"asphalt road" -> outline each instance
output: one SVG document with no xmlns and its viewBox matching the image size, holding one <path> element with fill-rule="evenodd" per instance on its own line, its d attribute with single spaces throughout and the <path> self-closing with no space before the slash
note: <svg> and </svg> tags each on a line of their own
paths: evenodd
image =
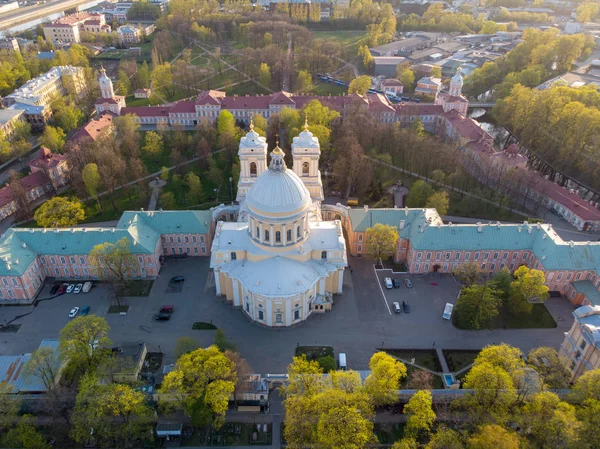
<svg viewBox="0 0 600 449">
<path fill-rule="evenodd" d="M 36 5 L 17 9 L 0 15 L 0 31 L 4 30 L 19 24 L 37 19 L 75 7 L 89 2 L 91 0 L 67 0 L 65 1 L 55 1 L 40 5 Z"/>
</svg>

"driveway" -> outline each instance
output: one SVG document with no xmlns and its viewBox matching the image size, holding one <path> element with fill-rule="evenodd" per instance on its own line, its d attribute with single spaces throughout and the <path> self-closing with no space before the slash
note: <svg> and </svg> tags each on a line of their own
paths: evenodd
<svg viewBox="0 0 600 449">
<path fill-rule="evenodd" d="M 238 348 L 256 373 L 284 373 L 297 345 L 332 345 L 336 353 L 346 352 L 349 369 L 367 369 L 370 356 L 379 348 L 431 348 L 434 341 L 439 349 L 479 349 L 488 344 L 504 342 L 520 347 L 524 352 L 543 344 L 558 348 L 571 324 L 573 307 L 563 298 L 551 298 L 547 304 L 550 311 L 559 322 L 557 329 L 496 330 L 492 331 L 464 331 L 455 329 L 449 321 L 441 319 L 445 302 L 454 302 L 459 289 L 450 276 L 411 276 L 414 288 L 408 289 L 403 285 L 398 289 L 380 290 L 380 279 L 391 274 L 373 271 L 372 263 L 367 259 L 350 257 L 351 270 L 346 271 L 343 295 L 335 297 L 333 311 L 323 314 L 316 314 L 303 324 L 288 329 L 268 329 L 249 322 L 241 312 L 216 295 L 209 276 L 209 258 L 194 258 L 167 261 L 149 296 L 125 299 L 130 306 L 127 315 L 108 314 L 109 290 L 99 284 L 89 294 L 67 295 L 39 304 L 32 314 L 18 320 L 21 326 L 17 333 L 0 333 L 0 355 L 18 354 L 35 350 L 43 338 L 58 338 L 60 329 L 69 321 L 68 312 L 73 306 L 91 305 L 91 313 L 105 317 L 112 328 L 109 335 L 115 345 L 143 340 L 151 351 L 164 351 L 166 364 L 174 362 L 173 352 L 178 337 L 187 336 L 197 339 L 203 347 L 213 343 L 215 331 L 191 330 L 195 321 L 212 322 L 224 331 L 226 335 Z M 0 307 L 0 322 L 34 309 L 28 307 Z M 388 307 L 393 301 L 407 300 L 412 308 L 410 314 L 390 314 Z M 170 321 L 154 321 L 153 316 L 162 304 L 173 305 L 175 309 Z M 177 274 L 186 278 L 179 293 L 169 287 L 169 279 Z M 404 274 L 391 275 L 403 279 Z"/>
</svg>

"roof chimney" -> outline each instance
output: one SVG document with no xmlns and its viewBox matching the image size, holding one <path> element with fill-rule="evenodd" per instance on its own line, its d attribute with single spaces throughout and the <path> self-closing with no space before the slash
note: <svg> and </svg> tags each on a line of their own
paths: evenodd
<svg viewBox="0 0 600 449">
<path fill-rule="evenodd" d="M 477 229 L 478 233 L 481 233 L 482 231 L 482 226 L 481 222 L 477 222 Z"/>
</svg>

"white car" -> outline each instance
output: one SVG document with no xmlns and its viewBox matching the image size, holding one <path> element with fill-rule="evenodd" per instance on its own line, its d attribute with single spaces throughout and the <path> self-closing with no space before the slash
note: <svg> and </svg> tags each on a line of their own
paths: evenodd
<svg viewBox="0 0 600 449">
<path fill-rule="evenodd" d="M 75 284 L 69 284 L 66 290 L 66 293 L 70 294 L 71 293 L 72 293 L 75 287 Z"/>
<path fill-rule="evenodd" d="M 74 294 L 76 294 L 80 293 L 83 287 L 83 283 L 82 285 L 81 283 L 76 285 L 73 291 Z"/>
<path fill-rule="evenodd" d="M 77 315 L 79 311 L 79 307 L 74 307 L 69 313 L 69 318 L 73 318 Z"/>
<path fill-rule="evenodd" d="M 93 285 L 94 284 L 90 281 L 86 282 L 85 282 L 83 286 L 83 292 L 86 293 L 90 291 Z"/>
<path fill-rule="evenodd" d="M 391 289 L 393 288 L 393 284 L 391 278 L 387 277 L 385 278 L 384 279 L 384 283 L 387 289 Z"/>
</svg>

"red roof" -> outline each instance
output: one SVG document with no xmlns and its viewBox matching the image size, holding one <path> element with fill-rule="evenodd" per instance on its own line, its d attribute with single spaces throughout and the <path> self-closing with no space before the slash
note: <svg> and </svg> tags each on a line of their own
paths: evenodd
<svg viewBox="0 0 600 449">
<path fill-rule="evenodd" d="M 141 106 L 137 107 L 125 107 L 121 109 L 121 115 L 133 114 L 139 117 L 168 117 L 169 111 L 170 110 L 168 106 Z"/>
<path fill-rule="evenodd" d="M 423 103 L 402 102 L 393 106 L 395 108 L 398 115 L 443 115 L 443 107 L 440 105 L 438 105 Z"/>
<path fill-rule="evenodd" d="M 109 127 L 111 126 L 116 115 L 109 111 L 105 111 L 97 118 L 90 121 L 83 127 L 78 130 L 69 138 L 68 143 L 84 143 L 96 141 L 100 134 Z"/>
<path fill-rule="evenodd" d="M 600 221 L 600 211 L 592 204 L 580 197 L 576 192 L 572 193 L 568 190 L 538 175 L 538 179 L 535 185 L 535 189 L 563 206 L 584 220 L 589 220 Z"/>
<path fill-rule="evenodd" d="M 288 92 L 280 91 L 280 92 L 273 94 L 271 98 L 270 104 L 278 104 L 276 105 L 284 104 L 291 105 L 295 104 L 293 100 L 291 98 L 292 95 Z"/>
<path fill-rule="evenodd" d="M 57 166 L 62 162 L 64 162 L 68 159 L 65 155 L 57 154 L 52 153 L 51 150 L 42 146 L 38 154 L 38 157 L 30 161 L 29 165 L 30 167 L 51 169 Z"/>
<path fill-rule="evenodd" d="M 101 97 L 95 101 L 95 104 L 99 105 L 104 104 L 118 104 L 118 101 L 113 98 L 103 98 Z"/>
<path fill-rule="evenodd" d="M 381 83 L 382 86 L 387 86 L 391 87 L 396 86 L 403 86 L 403 85 L 399 80 L 395 79 L 383 79 Z"/>
<path fill-rule="evenodd" d="M 26 193 L 35 188 L 45 186 L 49 184 L 50 180 L 46 174 L 41 171 L 39 171 L 26 176 L 19 180 L 19 182 L 24 189 Z M 10 186 L 6 186 L 0 189 L 0 207 L 3 207 L 10 203 L 13 199 L 12 190 Z"/>
<path fill-rule="evenodd" d="M 220 105 L 220 99 L 225 97 L 226 93 L 221 91 L 211 90 L 207 90 L 209 91 L 204 91 L 199 94 L 196 100 L 196 104 L 203 105 L 207 104 L 214 105 Z"/>
<path fill-rule="evenodd" d="M 196 111 L 195 106 L 195 102 L 193 101 L 181 101 L 177 103 L 169 110 L 169 113 L 195 113 Z"/>
</svg>

